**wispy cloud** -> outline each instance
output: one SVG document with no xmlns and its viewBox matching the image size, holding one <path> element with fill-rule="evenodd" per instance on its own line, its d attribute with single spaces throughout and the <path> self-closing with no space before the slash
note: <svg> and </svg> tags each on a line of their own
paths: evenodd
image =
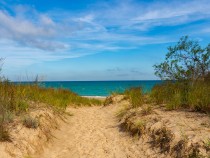
<svg viewBox="0 0 210 158">
<path fill-rule="evenodd" d="M 15 10 L 15 16 L 10 15 L 7 11 L 3 10 L 0 10 L 0 29 L 1 39 L 7 39 L 12 40 L 23 46 L 33 47 L 38 48 L 44 50 L 52 51 L 61 50 L 68 48 L 68 45 L 64 43 L 53 40 L 58 32 L 57 27 L 54 23 L 53 20 L 48 17 L 49 16 L 39 14 L 35 15 L 36 21 L 31 20 L 24 16 L 28 13 L 22 9 L 18 9 L 18 13 L 17 14 Z M 23 13 L 20 12 L 23 11 Z"/>
<path fill-rule="evenodd" d="M 88 9 L 84 9 L 79 12 L 69 11 L 60 9 L 54 10 L 50 10 L 46 12 L 40 12 L 31 6 L 17 5 L 11 6 L 4 1 L 1 1 L 0 14 L 0 56 L 8 58 L 8 61 L 12 62 L 17 59 L 21 62 L 15 62 L 21 65 L 21 63 L 28 65 L 36 62 L 40 62 L 52 60 L 58 60 L 66 58 L 71 58 L 80 57 L 86 55 L 109 51 L 113 52 L 121 50 L 130 50 L 137 49 L 142 45 L 162 43 L 172 42 L 177 39 L 176 33 L 172 34 L 168 37 L 168 32 L 164 32 L 160 35 L 151 35 L 151 31 L 159 27 L 175 26 L 184 25 L 201 20 L 210 21 L 210 5 L 208 0 L 190 0 L 179 1 L 175 0 L 169 1 L 153 1 L 149 3 L 141 1 L 126 0 L 124 1 L 117 0 L 110 2 L 100 2 L 90 6 Z M 202 30 L 207 33 L 209 33 L 209 22 Z M 197 32 L 200 28 L 195 28 L 190 32 Z"/>
</svg>

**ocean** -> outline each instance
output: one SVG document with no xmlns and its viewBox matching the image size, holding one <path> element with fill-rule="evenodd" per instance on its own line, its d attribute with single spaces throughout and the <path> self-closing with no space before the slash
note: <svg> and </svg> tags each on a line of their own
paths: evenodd
<svg viewBox="0 0 210 158">
<path fill-rule="evenodd" d="M 68 89 L 76 93 L 81 96 L 107 96 L 114 92 L 123 92 L 127 89 L 133 87 L 142 87 L 142 88 L 145 93 L 151 91 L 152 87 L 157 84 L 161 83 L 163 81 L 157 80 L 142 80 L 140 81 L 49 81 L 41 82 L 41 86 L 55 88 L 63 88 Z"/>
</svg>

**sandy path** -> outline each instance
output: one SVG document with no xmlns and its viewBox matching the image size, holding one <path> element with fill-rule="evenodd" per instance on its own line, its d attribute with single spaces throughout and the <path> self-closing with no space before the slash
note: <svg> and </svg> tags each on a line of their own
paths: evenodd
<svg viewBox="0 0 210 158">
<path fill-rule="evenodd" d="M 144 155 L 139 146 L 138 141 L 133 140 L 124 132 L 119 131 L 118 123 L 114 115 L 115 108 L 111 107 L 87 107 L 75 109 L 71 108 L 67 109 L 74 115 L 67 119 L 67 123 L 62 123 L 60 130 L 55 131 L 54 136 L 56 137 L 44 151 L 41 155 L 36 157 L 49 158 L 121 158 L 134 157 L 132 158 L 144 157 L 141 155 Z"/>
</svg>

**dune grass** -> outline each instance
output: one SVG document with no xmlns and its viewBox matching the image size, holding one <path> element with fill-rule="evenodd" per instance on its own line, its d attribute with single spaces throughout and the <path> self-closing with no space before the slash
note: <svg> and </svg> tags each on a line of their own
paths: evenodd
<svg viewBox="0 0 210 158">
<path fill-rule="evenodd" d="M 34 108 L 32 102 L 36 104 L 37 105 L 40 103 L 45 103 L 43 104 L 47 107 L 53 107 L 51 108 L 57 111 L 63 111 L 65 110 L 67 106 L 85 106 L 100 105 L 103 103 L 99 100 L 90 98 L 85 98 L 78 95 L 68 90 L 64 89 L 57 89 L 40 87 L 36 81 L 33 85 L 32 83 L 28 84 L 22 84 L 12 83 L 7 80 L 3 80 L 5 81 L 0 81 L 0 141 L 10 140 L 8 139 L 9 135 L 7 129 L 7 124 L 11 122 L 16 115 L 21 115 L 22 113 L 26 113 L 28 112 L 30 108 Z M 37 127 L 36 121 L 33 121 L 35 120 L 29 118 L 25 118 L 23 121 L 24 125 L 30 128 L 34 128 Z"/>
<path fill-rule="evenodd" d="M 131 103 L 131 108 L 136 108 L 142 106 L 144 102 L 142 88 L 140 87 L 134 87 L 132 88 L 131 88 L 125 91 L 124 93 L 126 96 L 127 99 L 128 97 Z"/>
<path fill-rule="evenodd" d="M 160 84 L 154 86 L 150 93 L 146 94 L 143 94 L 141 87 L 135 87 L 128 89 L 124 92 L 125 98 L 129 99 L 130 103 L 130 108 L 135 108 L 142 107 L 143 104 L 147 104 L 151 105 L 148 109 L 144 109 L 145 113 L 145 114 L 151 112 L 151 107 L 154 103 L 158 105 L 164 105 L 168 110 L 181 109 L 190 109 L 196 111 L 208 113 L 210 113 L 210 80 L 208 79 L 206 80 L 199 80 L 195 82 L 183 81 L 166 81 Z"/>
<path fill-rule="evenodd" d="M 152 90 L 150 95 L 154 102 L 158 104 L 164 104 L 169 110 L 181 108 L 189 108 L 193 110 L 207 112 L 205 113 L 210 113 L 210 83 L 208 82 L 199 81 L 192 84 L 188 82 L 166 82 L 160 85 L 156 85 Z"/>
</svg>

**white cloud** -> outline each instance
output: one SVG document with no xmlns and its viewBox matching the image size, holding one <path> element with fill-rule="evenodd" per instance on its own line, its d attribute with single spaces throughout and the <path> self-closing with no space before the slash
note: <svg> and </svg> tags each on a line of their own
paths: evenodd
<svg viewBox="0 0 210 158">
<path fill-rule="evenodd" d="M 53 40 L 53 38 L 56 38 L 56 34 L 58 33 L 55 27 L 56 27 L 52 19 L 51 19 L 45 15 L 41 15 L 38 17 L 38 21 L 33 21 L 25 17 L 15 16 L 10 15 L 7 11 L 1 10 L 0 11 L 0 32 L 1 36 L 0 39 L 7 39 L 12 40 L 20 44 L 24 47 L 24 46 L 38 48 L 42 50 L 48 50 L 52 51 L 59 50 L 65 50 L 68 46 L 69 45 L 56 40 Z"/>
<path fill-rule="evenodd" d="M 129 49 L 137 49 L 139 46 L 149 44 L 173 42 L 177 40 L 175 34 L 167 35 L 169 34 L 155 35 L 146 34 L 152 29 L 158 26 L 173 26 L 185 24 L 200 20 L 210 20 L 210 6 L 208 5 L 208 0 L 176 1 L 153 1 L 152 3 L 148 3 L 128 0 L 129 1 L 117 1 L 113 4 L 108 2 L 98 3 L 89 8 L 90 9 L 78 12 L 58 10 L 50 11 L 43 13 L 39 13 L 34 7 L 20 5 L 9 7 L 13 12 L 0 8 L 0 56 L 7 57 L 8 63 L 15 66 L 14 61 L 18 60 L 17 65 L 29 65 L 38 62 L 53 60 L 58 60 L 66 58 L 80 57 L 86 55 L 108 51 L 113 51 Z M 191 32 L 197 32 L 198 28 L 194 28 Z M 209 33 L 209 29 L 203 30 Z"/>
</svg>

